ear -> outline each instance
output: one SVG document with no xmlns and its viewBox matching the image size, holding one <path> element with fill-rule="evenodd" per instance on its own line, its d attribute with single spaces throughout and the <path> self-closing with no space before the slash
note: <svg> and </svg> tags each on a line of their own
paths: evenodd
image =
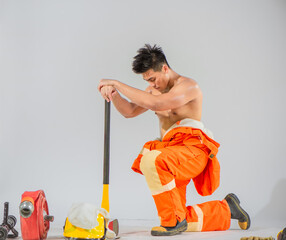
<svg viewBox="0 0 286 240">
<path fill-rule="evenodd" d="M 169 71 L 169 66 L 168 68 L 167 64 L 163 64 L 162 69 L 162 70 L 164 73 L 168 73 Z"/>
</svg>

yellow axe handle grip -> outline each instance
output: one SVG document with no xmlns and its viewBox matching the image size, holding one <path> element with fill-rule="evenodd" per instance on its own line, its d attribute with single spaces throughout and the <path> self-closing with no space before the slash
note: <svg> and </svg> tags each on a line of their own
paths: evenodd
<svg viewBox="0 0 286 240">
<path fill-rule="evenodd" d="M 109 184 L 103 184 L 103 189 L 102 202 L 101 207 L 108 211 L 109 213 Z"/>
</svg>

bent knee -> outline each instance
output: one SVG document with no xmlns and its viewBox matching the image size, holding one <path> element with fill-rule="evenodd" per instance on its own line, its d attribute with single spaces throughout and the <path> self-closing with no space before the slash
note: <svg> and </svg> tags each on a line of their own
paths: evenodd
<svg viewBox="0 0 286 240">
<path fill-rule="evenodd" d="M 153 150 L 147 153 L 141 158 L 140 167 L 141 172 L 145 175 L 146 171 L 148 173 L 156 168 L 155 163 L 157 158 L 161 153 L 161 152 L 157 150 Z"/>
</svg>

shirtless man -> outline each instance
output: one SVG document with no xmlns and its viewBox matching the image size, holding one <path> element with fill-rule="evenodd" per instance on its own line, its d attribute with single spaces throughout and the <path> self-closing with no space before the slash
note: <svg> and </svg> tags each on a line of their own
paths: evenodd
<svg viewBox="0 0 286 240">
<path fill-rule="evenodd" d="M 202 93 L 195 80 L 180 75 L 171 69 L 161 48 L 146 44 L 144 48 L 139 49 L 133 63 L 133 71 L 138 74 L 142 74 L 143 79 L 149 84 L 145 91 L 134 88 L 119 81 L 110 79 L 102 79 L 97 87 L 105 101 L 112 101 L 118 111 L 127 118 L 134 117 L 148 110 L 154 111 L 158 116 L 161 134 L 161 140 L 150 141 L 146 143 L 132 166 L 133 170 L 144 175 L 155 202 L 161 222 L 161 226 L 152 228 L 151 234 L 155 236 L 166 236 L 178 234 L 184 231 L 198 231 L 225 230 L 229 228 L 231 218 L 237 219 L 241 228 L 247 230 L 250 226 L 250 219 L 247 213 L 241 208 L 239 200 L 235 194 L 229 194 L 221 201 L 214 201 L 186 207 L 186 187 L 192 178 L 199 194 L 204 196 L 212 194 L 219 185 L 219 165 L 216 155 L 219 145 L 213 138 L 212 133 L 200 122 L 202 111 Z M 126 100 L 120 94 L 126 96 L 130 101 Z"/>
</svg>

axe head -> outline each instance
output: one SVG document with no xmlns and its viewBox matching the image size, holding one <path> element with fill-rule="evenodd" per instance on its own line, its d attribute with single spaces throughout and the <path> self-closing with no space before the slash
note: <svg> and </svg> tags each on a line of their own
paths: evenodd
<svg viewBox="0 0 286 240">
<path fill-rule="evenodd" d="M 117 236 L 118 236 L 119 230 L 119 226 L 118 219 L 112 219 L 114 220 L 110 220 L 108 223 L 108 228 L 113 231 L 116 235 Z"/>
</svg>

